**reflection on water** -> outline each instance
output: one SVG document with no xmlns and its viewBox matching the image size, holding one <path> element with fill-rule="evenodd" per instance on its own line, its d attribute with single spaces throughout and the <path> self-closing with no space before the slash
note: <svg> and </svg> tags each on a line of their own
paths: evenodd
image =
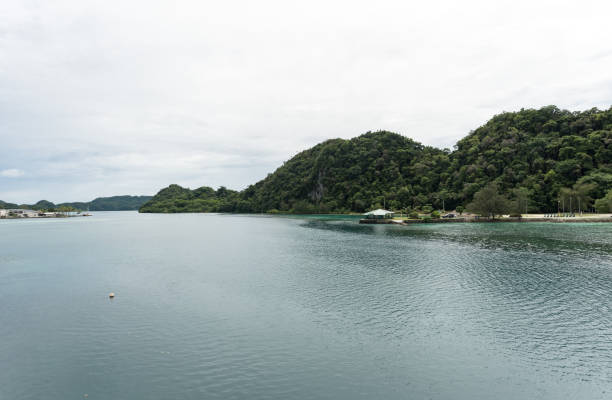
<svg viewBox="0 0 612 400">
<path fill-rule="evenodd" d="M 567 251 L 571 253 L 582 252 L 584 256 L 589 257 L 593 252 L 604 255 L 612 255 L 612 224 L 594 223 L 573 223 L 569 224 L 549 223 L 474 223 L 440 224 L 423 224 L 406 226 L 349 224 L 336 220 L 332 222 L 317 220 L 310 220 L 305 222 L 303 226 L 316 229 L 331 230 L 369 235 L 381 235 L 393 237 L 405 237 L 413 239 L 451 241 L 460 242 L 492 249 L 542 251 Z"/>
<path fill-rule="evenodd" d="M 396 327 L 415 327 L 413 319 L 426 311 L 433 320 L 441 319 L 439 306 L 444 303 L 444 325 L 452 321 L 453 331 L 466 329 L 462 334 L 469 336 L 487 334 L 492 336 L 491 340 L 504 345 L 509 355 L 521 354 L 522 362 L 539 363 L 544 368 L 608 380 L 612 379 L 612 320 L 609 295 L 612 291 L 612 227 L 606 224 L 491 224 L 419 225 L 406 227 L 361 225 L 308 221 L 303 227 L 373 236 L 367 239 L 369 246 L 384 246 L 384 266 L 368 261 L 370 267 L 385 269 L 385 273 L 398 274 L 389 283 L 390 287 L 379 288 L 386 295 L 375 294 L 374 299 L 382 301 L 381 308 L 391 312 L 391 320 L 383 323 Z M 367 259 L 371 250 L 357 244 L 351 251 L 351 259 Z M 401 292 L 401 297 L 389 302 L 389 295 Z M 387 314 L 373 310 L 370 314 L 379 316 Z M 388 310 L 388 304 L 394 304 L 396 309 Z M 395 325 L 399 318 L 406 319 Z"/>
<path fill-rule="evenodd" d="M 66 220 L 48 223 L 0 223 L 0 371 L 0 398 L 92 398 L 165 399 L 169 398 L 332 399 L 380 398 L 487 399 L 539 398 L 544 399 L 609 399 L 612 388 L 612 224 L 459 224 L 400 226 L 360 225 L 353 219 L 199 215 L 139 215 L 135 213 L 100 213 L 75 225 Z M 106 296 L 111 290 L 118 295 L 112 302 Z"/>
</svg>

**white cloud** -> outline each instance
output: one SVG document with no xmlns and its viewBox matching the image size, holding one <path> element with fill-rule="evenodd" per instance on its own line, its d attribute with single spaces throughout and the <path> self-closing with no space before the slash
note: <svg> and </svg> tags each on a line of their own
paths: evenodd
<svg viewBox="0 0 612 400">
<path fill-rule="evenodd" d="M 5 170 L 0 170 L 0 175 L 1 177 L 10 178 L 16 178 L 21 177 L 24 175 L 24 171 L 17 169 L 3 169 Z"/>
<path fill-rule="evenodd" d="M 7 2 L 0 14 L 0 157 L 5 165 L 27 165 L 28 176 L 2 185 L 13 194 L 37 187 L 37 197 L 58 201 L 87 200 L 99 195 L 153 193 L 170 183 L 232 187 L 238 189 L 259 180 L 297 152 L 330 137 L 350 138 L 369 130 L 390 129 L 432 146 L 451 147 L 457 140 L 499 112 L 553 104 L 574 110 L 612 105 L 612 44 L 611 3 L 599 1 L 438 1 L 434 2 L 372 1 L 196 1 L 158 2 L 134 0 L 108 7 L 107 2 L 90 0 L 60 0 L 52 2 Z M 2 200 L 35 201 L 39 198 Z"/>
</svg>

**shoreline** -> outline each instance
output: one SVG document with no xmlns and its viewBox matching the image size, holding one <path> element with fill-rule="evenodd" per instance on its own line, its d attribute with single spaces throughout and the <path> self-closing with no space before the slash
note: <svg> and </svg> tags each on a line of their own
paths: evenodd
<svg viewBox="0 0 612 400">
<path fill-rule="evenodd" d="M 559 217 L 555 218 L 516 218 L 480 219 L 467 218 L 445 219 L 408 219 L 404 220 L 382 219 L 360 219 L 359 224 L 390 224 L 401 225 L 426 224 L 457 223 L 531 223 L 535 222 L 540 223 L 544 222 L 549 223 L 612 223 L 612 217 L 582 217 L 562 218 Z"/>
<path fill-rule="evenodd" d="M 52 219 L 56 219 L 80 217 L 87 217 L 92 215 L 90 214 L 83 214 L 79 215 L 74 215 L 52 216 L 38 216 L 34 217 L 26 216 L 4 216 L 0 217 L 0 220 L 19 220 Z"/>
</svg>

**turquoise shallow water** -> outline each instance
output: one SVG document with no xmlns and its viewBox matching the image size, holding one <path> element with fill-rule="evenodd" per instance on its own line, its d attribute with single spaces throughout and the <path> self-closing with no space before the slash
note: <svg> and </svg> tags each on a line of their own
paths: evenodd
<svg viewBox="0 0 612 400">
<path fill-rule="evenodd" d="M 171 399 L 612 399 L 612 224 L 451 224 L 402 227 L 358 224 L 353 219 L 328 219 L 219 215 L 141 215 L 131 212 L 117 212 L 76 219 L 0 221 L 0 399 L 84 399 Z M 111 290 L 117 294 L 113 301 L 106 297 Z"/>
</svg>

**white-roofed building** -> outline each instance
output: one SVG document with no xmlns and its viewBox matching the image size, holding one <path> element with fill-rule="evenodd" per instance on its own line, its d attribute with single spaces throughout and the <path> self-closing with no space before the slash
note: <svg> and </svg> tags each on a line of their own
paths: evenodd
<svg viewBox="0 0 612 400">
<path fill-rule="evenodd" d="M 391 211 L 381 209 L 378 209 L 371 211 L 364 214 L 365 215 L 367 219 L 377 219 L 392 218 L 394 213 Z"/>
</svg>

